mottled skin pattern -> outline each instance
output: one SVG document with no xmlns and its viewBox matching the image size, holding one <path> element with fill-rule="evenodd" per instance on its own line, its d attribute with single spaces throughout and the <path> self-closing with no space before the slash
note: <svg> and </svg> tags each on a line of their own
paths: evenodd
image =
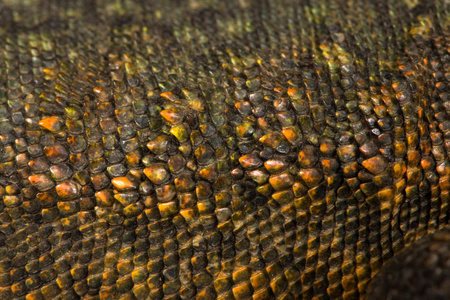
<svg viewBox="0 0 450 300">
<path fill-rule="evenodd" d="M 367 300 L 372 300 L 383 299 L 387 300 L 402 299 L 419 300 L 423 299 L 432 300 L 443 300 L 450 299 L 450 228 L 446 227 L 415 242 L 401 251 L 385 264 L 370 285 L 370 292 L 368 293 Z"/>
<path fill-rule="evenodd" d="M 448 224 L 450 201 L 450 68 L 449 1 L 389 0 L 333 0 L 135 1 L 2 0 L 0 9 L 0 299 L 363 299 L 369 283 L 384 263 L 408 244 Z"/>
</svg>

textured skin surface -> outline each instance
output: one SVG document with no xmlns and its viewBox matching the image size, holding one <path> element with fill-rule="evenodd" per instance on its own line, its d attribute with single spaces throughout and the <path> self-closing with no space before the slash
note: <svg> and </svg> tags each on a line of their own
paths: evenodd
<svg viewBox="0 0 450 300">
<path fill-rule="evenodd" d="M 384 299 L 388 300 L 399 299 L 405 299 L 418 300 L 422 299 L 433 300 L 441 300 L 450 299 L 450 231 L 448 227 L 413 243 L 397 254 L 386 264 L 382 268 L 370 285 L 370 291 L 366 300 Z"/>
<path fill-rule="evenodd" d="M 272 0 L 254 1 L 58 1 L 0 1 L 0 250 L 0 294 L 2 299 L 350 299 L 364 298 L 368 284 L 382 265 L 406 245 L 448 224 L 450 195 L 449 1 Z"/>
</svg>

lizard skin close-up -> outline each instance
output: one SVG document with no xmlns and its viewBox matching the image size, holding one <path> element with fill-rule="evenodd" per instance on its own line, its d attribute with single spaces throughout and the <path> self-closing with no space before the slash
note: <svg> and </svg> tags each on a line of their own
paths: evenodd
<svg viewBox="0 0 450 300">
<path fill-rule="evenodd" d="M 0 299 L 237 299 L 450 299 L 450 234 L 448 228 L 450 200 L 450 0 L 229 0 L 0 0 Z"/>
</svg>

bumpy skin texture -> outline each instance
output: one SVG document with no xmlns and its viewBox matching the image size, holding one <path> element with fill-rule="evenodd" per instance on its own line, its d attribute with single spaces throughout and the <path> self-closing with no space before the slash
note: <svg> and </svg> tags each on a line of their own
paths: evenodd
<svg viewBox="0 0 450 300">
<path fill-rule="evenodd" d="M 382 265 L 406 245 L 448 223 L 450 195 L 449 1 L 352 0 L 170 1 L 58 1 L 0 1 L 0 264 L 0 299 L 329 299 L 356 299 L 364 297 L 368 284 Z"/>
<path fill-rule="evenodd" d="M 419 300 L 423 299 L 432 300 L 441 300 L 450 299 L 450 229 L 446 228 L 413 243 L 398 253 L 387 263 L 382 268 L 370 285 L 367 300 L 387 299 L 385 300 L 404 299 Z"/>
</svg>

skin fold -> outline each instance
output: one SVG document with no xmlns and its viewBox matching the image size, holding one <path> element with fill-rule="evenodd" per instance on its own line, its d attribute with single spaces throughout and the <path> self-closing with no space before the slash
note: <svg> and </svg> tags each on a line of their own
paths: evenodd
<svg viewBox="0 0 450 300">
<path fill-rule="evenodd" d="M 408 298 L 415 285 L 394 282 L 421 268 L 447 265 L 446 251 L 433 253 L 448 246 L 447 231 L 430 236 L 448 224 L 450 199 L 450 1 L 390 0 L 374 1 L 352 0 L 241 0 L 223 1 L 203 0 L 133 1 L 5 0 L 0 2 L 0 290 L 1 299 L 364 299 L 373 277 L 382 269 L 372 286 L 372 299 L 387 299 L 387 288 L 397 289 L 391 299 Z M 434 280 L 437 291 L 448 283 L 439 271 L 435 278 L 424 271 L 423 279 Z"/>
</svg>

